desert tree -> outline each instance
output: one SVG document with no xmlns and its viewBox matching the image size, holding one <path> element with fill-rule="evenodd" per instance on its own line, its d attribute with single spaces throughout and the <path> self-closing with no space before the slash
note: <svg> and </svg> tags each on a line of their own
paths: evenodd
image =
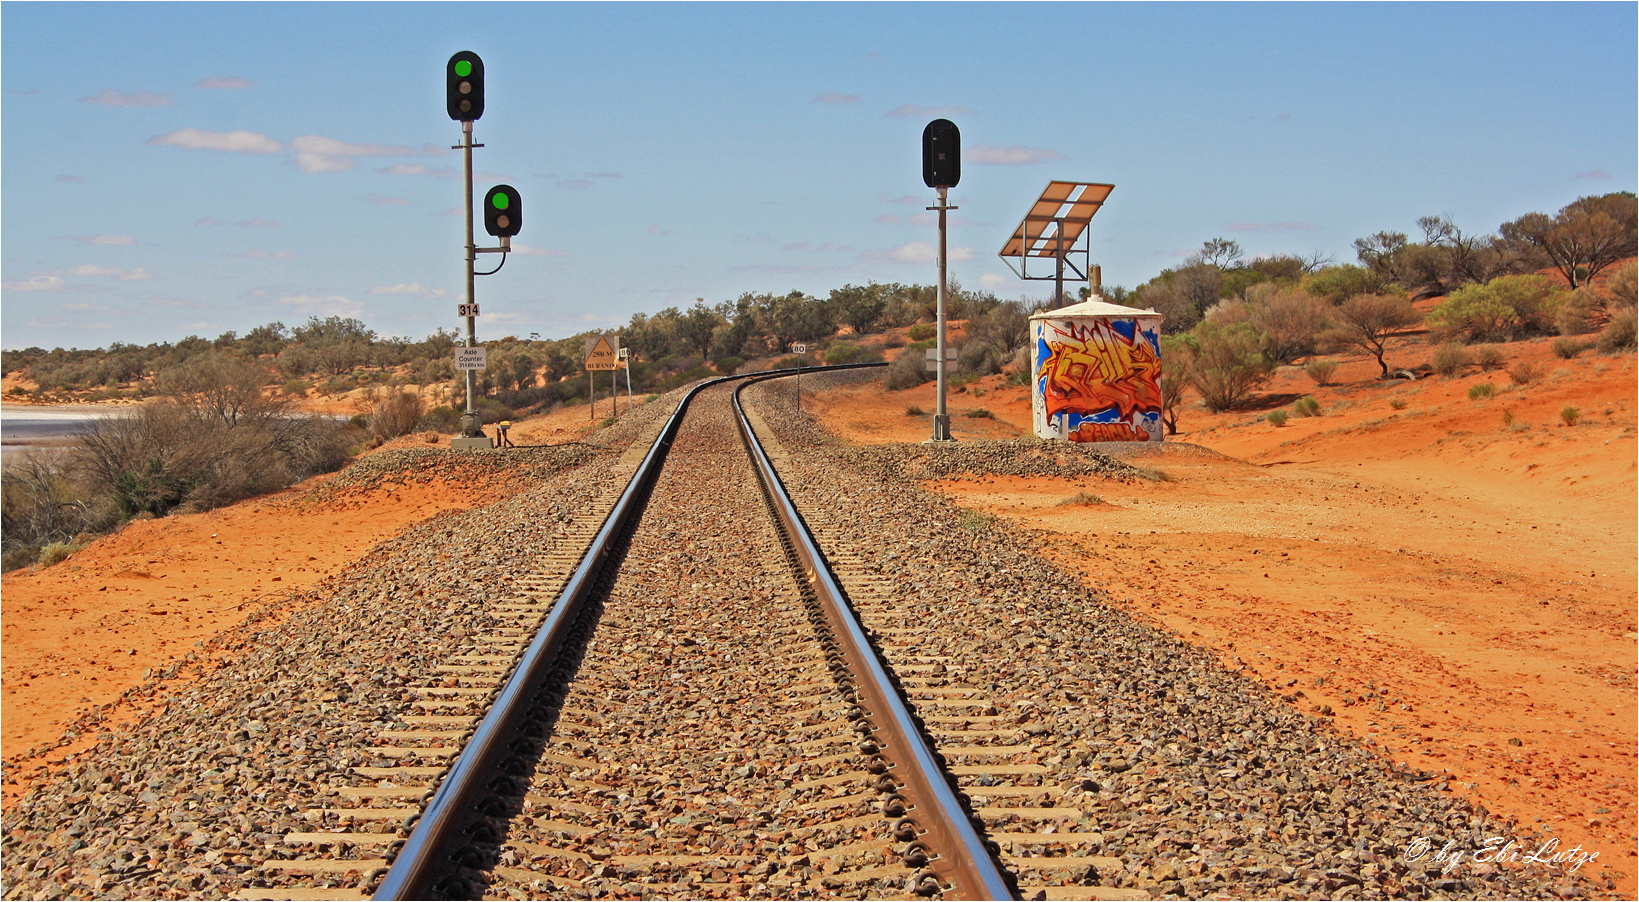
<svg viewBox="0 0 1639 902">
<path fill-rule="evenodd" d="M 1374 357 L 1381 367 L 1381 376 L 1388 376 L 1389 368 L 1385 361 L 1386 346 L 1389 339 L 1403 329 L 1417 323 L 1420 317 L 1408 298 L 1399 294 L 1360 294 L 1350 298 L 1337 307 L 1332 317 L 1332 325 L 1324 334 L 1324 340 L 1335 349 L 1352 348 L 1362 350 Z"/>
<path fill-rule="evenodd" d="M 1553 217 L 1535 211 L 1503 225 L 1500 230 L 1505 240 L 1529 246 L 1541 252 L 1564 277 L 1572 288 L 1590 282 L 1604 269 L 1636 253 L 1636 239 L 1639 235 L 1639 207 L 1632 192 L 1620 192 L 1599 196 L 1585 196 L 1564 207 Z"/>
<path fill-rule="evenodd" d="M 711 307 L 706 306 L 703 299 L 698 299 L 689 310 L 677 316 L 676 325 L 680 339 L 692 350 L 698 353 L 702 359 L 709 359 L 715 332 L 723 321 L 719 313 Z"/>
<path fill-rule="evenodd" d="M 1202 247 L 1189 258 L 1189 262 L 1206 264 L 1222 271 L 1236 267 L 1244 255 L 1244 251 L 1236 241 L 1222 238 L 1214 238 L 1204 242 Z"/>
<path fill-rule="evenodd" d="M 1262 337 L 1248 322 L 1221 322 L 1207 320 L 1183 338 L 1188 344 L 1192 360 L 1187 382 L 1195 388 L 1209 411 L 1219 412 L 1242 402 L 1257 388 L 1268 380 L 1273 370 L 1272 363 L 1262 349 Z"/>
</svg>

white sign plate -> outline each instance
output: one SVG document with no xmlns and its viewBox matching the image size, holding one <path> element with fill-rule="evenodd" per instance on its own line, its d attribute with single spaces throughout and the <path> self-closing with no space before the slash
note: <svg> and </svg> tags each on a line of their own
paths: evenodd
<svg viewBox="0 0 1639 902">
<path fill-rule="evenodd" d="M 458 315 L 462 317 L 476 317 L 480 315 L 479 303 L 458 304 Z"/>
<path fill-rule="evenodd" d="M 807 353 L 808 348 L 805 343 L 793 343 L 791 347 L 792 352 L 799 355 Z"/>
<path fill-rule="evenodd" d="M 486 369 L 486 347 L 480 346 L 476 347 L 458 347 L 454 349 L 455 365 L 456 370 L 481 370 Z"/>
</svg>

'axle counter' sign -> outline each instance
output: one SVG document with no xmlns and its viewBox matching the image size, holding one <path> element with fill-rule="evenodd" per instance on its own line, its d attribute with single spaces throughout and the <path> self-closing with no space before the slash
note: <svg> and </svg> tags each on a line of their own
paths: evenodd
<svg viewBox="0 0 1639 902">
<path fill-rule="evenodd" d="M 486 369 L 486 347 L 480 346 L 476 347 L 458 347 L 454 349 L 455 361 L 455 367 L 458 371 L 471 370 L 481 370 Z"/>
</svg>

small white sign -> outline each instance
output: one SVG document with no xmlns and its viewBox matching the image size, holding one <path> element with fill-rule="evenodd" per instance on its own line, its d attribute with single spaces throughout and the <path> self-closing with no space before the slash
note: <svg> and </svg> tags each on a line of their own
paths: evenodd
<svg viewBox="0 0 1639 902">
<path fill-rule="evenodd" d="M 804 343 L 793 343 L 791 347 L 792 352 L 799 355 L 804 354 L 808 351 L 808 346 Z"/>
<path fill-rule="evenodd" d="M 458 315 L 462 317 L 476 317 L 480 315 L 480 308 L 477 302 L 468 304 L 458 304 Z"/>
<path fill-rule="evenodd" d="M 455 365 L 456 370 L 481 370 L 486 369 L 486 347 L 480 346 L 476 347 L 458 347 L 454 349 Z"/>
</svg>

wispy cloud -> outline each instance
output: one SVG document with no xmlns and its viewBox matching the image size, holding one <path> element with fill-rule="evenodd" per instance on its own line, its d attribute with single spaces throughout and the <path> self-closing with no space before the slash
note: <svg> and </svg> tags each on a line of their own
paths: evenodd
<svg viewBox="0 0 1639 902">
<path fill-rule="evenodd" d="M 396 206 L 415 205 L 413 201 L 398 197 L 384 196 L 372 193 L 367 196 L 367 200 L 378 205 Z"/>
<path fill-rule="evenodd" d="M 105 267 L 92 264 L 86 264 L 64 270 L 53 271 L 47 275 L 56 276 L 91 277 L 97 276 L 112 277 L 122 281 L 140 281 L 157 279 L 157 277 L 141 267 L 130 269 L 111 267 Z"/>
<path fill-rule="evenodd" d="M 268 251 L 257 249 L 251 249 L 245 251 L 224 255 L 231 257 L 239 257 L 258 260 L 282 260 L 295 259 L 297 255 L 292 252 L 284 250 L 276 251 Z"/>
<path fill-rule="evenodd" d="M 94 236 L 69 236 L 64 239 L 81 243 L 103 246 L 135 246 L 138 242 L 130 236 L 118 235 L 96 235 Z"/>
<path fill-rule="evenodd" d="M 881 224 L 898 225 L 912 225 L 922 227 L 929 227 L 937 225 L 937 213 L 925 211 L 907 216 L 902 216 L 892 213 L 886 213 L 876 217 L 874 221 Z M 971 220 L 961 216 L 947 214 L 947 224 L 951 226 L 959 226 L 972 224 Z"/>
<path fill-rule="evenodd" d="M 880 193 L 875 196 L 878 201 L 885 203 L 913 205 L 921 204 L 925 205 L 928 201 L 924 198 L 920 198 L 912 195 L 901 195 L 896 197 L 886 193 Z"/>
<path fill-rule="evenodd" d="M 825 92 L 815 97 L 812 102 L 817 104 L 838 105 L 851 105 L 861 103 L 862 99 L 861 95 L 846 94 L 835 92 Z"/>
<path fill-rule="evenodd" d="M 167 94 L 146 91 L 122 92 L 111 89 L 104 89 L 96 94 L 78 99 L 78 102 L 125 108 L 146 108 L 170 105 L 174 102 Z"/>
<path fill-rule="evenodd" d="M 22 280 L 8 280 L 0 284 L 0 288 L 6 291 L 23 292 L 37 291 L 50 292 L 68 290 L 69 286 L 67 280 L 59 276 L 49 275 L 38 275 Z"/>
<path fill-rule="evenodd" d="M 835 272 L 846 271 L 847 267 L 835 265 L 805 264 L 742 264 L 729 266 L 729 270 L 735 272 L 757 273 L 764 274 L 788 274 L 818 272 Z"/>
<path fill-rule="evenodd" d="M 376 169 L 378 173 L 393 175 L 414 176 L 422 176 L 442 178 L 454 178 L 458 172 L 452 167 L 431 167 L 424 164 L 399 163 Z"/>
<path fill-rule="evenodd" d="M 987 273 L 980 276 L 979 283 L 981 288 L 987 290 L 993 290 L 1003 285 L 1007 282 L 1007 278 L 1001 275 L 992 273 Z"/>
<path fill-rule="evenodd" d="M 316 315 L 328 315 L 357 317 L 365 311 L 363 305 L 344 296 L 332 295 L 327 296 L 303 294 L 280 297 L 275 303 L 292 307 L 301 312 Z"/>
<path fill-rule="evenodd" d="M 570 255 L 568 251 L 540 248 L 513 242 L 511 246 L 513 254 L 531 256 L 566 257 Z"/>
<path fill-rule="evenodd" d="M 668 236 L 678 234 L 673 230 L 664 228 L 657 223 L 648 227 L 647 234 L 654 235 Z"/>
<path fill-rule="evenodd" d="M 838 245 L 828 242 L 816 245 L 807 241 L 784 244 L 782 250 L 790 252 L 809 252 L 820 253 L 853 252 L 856 248 L 846 245 Z"/>
<path fill-rule="evenodd" d="M 234 76 L 222 76 L 220 77 L 206 77 L 194 83 L 194 87 L 202 89 L 213 90 L 225 89 L 232 90 L 243 90 L 253 87 L 254 83 L 245 78 Z"/>
<path fill-rule="evenodd" d="M 86 184 L 86 179 L 80 176 L 65 174 L 56 176 L 54 180 L 58 182 L 74 184 Z"/>
<path fill-rule="evenodd" d="M 368 294 L 373 295 L 412 295 L 427 298 L 438 298 L 446 295 L 446 290 L 426 288 L 417 283 L 399 283 L 392 285 L 375 286 L 369 289 Z"/>
<path fill-rule="evenodd" d="M 865 259 L 875 262 L 884 262 L 926 264 L 934 264 L 937 260 L 937 251 L 933 245 L 925 242 L 911 242 L 889 251 L 883 252 L 871 251 L 864 254 Z M 970 247 L 949 247 L 947 260 L 952 261 L 962 261 L 974 258 L 974 250 Z"/>
<path fill-rule="evenodd" d="M 1004 148 L 981 144 L 969 149 L 964 155 L 968 160 L 979 163 L 994 165 L 1027 165 L 1064 159 L 1063 155 L 1050 149 L 1015 146 Z"/>
<path fill-rule="evenodd" d="M 149 139 L 148 145 L 168 145 L 191 149 L 258 155 L 275 153 L 285 150 L 285 144 L 264 134 L 245 130 L 237 130 L 229 132 L 214 132 L 189 127 Z"/>
<path fill-rule="evenodd" d="M 1284 231 L 1299 232 L 1320 231 L 1321 227 L 1305 222 L 1286 221 L 1273 223 L 1235 222 L 1227 223 L 1224 227 L 1226 231 L 1243 232 L 1280 232 Z"/>
<path fill-rule="evenodd" d="M 203 227 L 221 227 L 229 225 L 246 228 L 279 227 L 279 222 L 267 220 L 258 217 L 247 220 L 243 220 L 231 223 L 212 218 L 202 218 L 196 221 L 196 226 Z"/>
<path fill-rule="evenodd" d="M 907 104 L 885 113 L 885 118 L 919 118 L 928 117 L 943 118 L 974 115 L 975 111 L 964 106 L 958 105 L 934 106 L 922 106 Z"/>
<path fill-rule="evenodd" d="M 1579 180 L 1612 180 L 1614 177 L 1609 173 L 1603 170 L 1597 169 L 1576 173 L 1575 178 Z"/>
<path fill-rule="evenodd" d="M 362 157 L 419 155 L 436 153 L 440 150 L 429 145 L 419 149 L 403 146 L 348 142 L 320 135 L 304 135 L 292 139 L 291 146 L 297 153 L 296 165 L 305 172 L 314 173 L 352 170 L 355 165 L 355 158 Z"/>
</svg>

